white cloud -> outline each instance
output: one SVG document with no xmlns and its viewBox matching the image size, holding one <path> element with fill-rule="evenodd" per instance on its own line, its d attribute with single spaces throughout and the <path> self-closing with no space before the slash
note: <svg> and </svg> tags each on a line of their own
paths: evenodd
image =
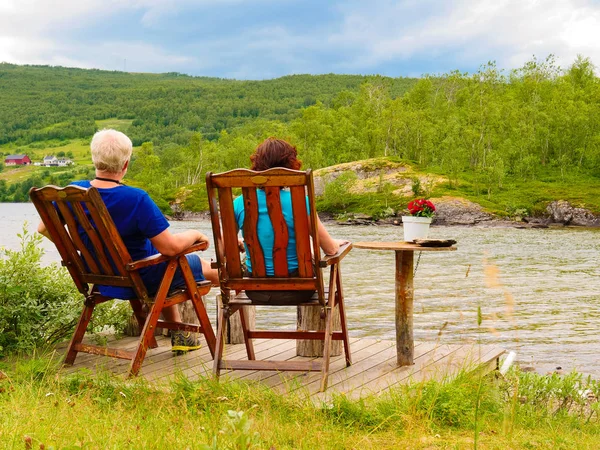
<svg viewBox="0 0 600 450">
<path fill-rule="evenodd" d="M 185 11 L 191 7 L 207 7 L 217 5 L 221 6 L 226 5 L 238 5 L 254 3 L 261 3 L 274 0 L 137 0 L 133 2 L 132 6 L 145 9 L 141 22 L 145 26 L 151 28 L 158 26 L 165 17 L 175 16 L 182 11 Z"/>
<path fill-rule="evenodd" d="M 1 0 L 0 5 L 0 35 L 5 36 L 9 35 L 24 36 L 38 35 L 51 30 L 59 30 L 64 26 L 79 26 L 81 20 L 97 20 L 109 15 L 119 7 L 120 2 L 116 0 L 53 0 L 49 1 L 39 0 Z"/>
<path fill-rule="evenodd" d="M 233 8 L 257 8 L 275 0 L 0 0 L 0 61 L 40 64 L 56 64 L 122 70 L 125 58 L 130 71 L 175 71 L 199 73 L 203 71 L 241 78 L 260 78 L 292 73 L 354 72 L 371 73 L 393 66 L 404 67 L 413 74 L 424 72 L 419 67 L 420 61 L 445 60 L 444 64 L 454 64 L 439 70 L 470 68 L 494 59 L 502 69 L 518 67 L 535 55 L 542 58 L 552 52 L 560 65 L 567 66 L 581 53 L 600 66 L 600 4 L 595 0 L 463 0 L 451 2 L 443 0 L 374 0 L 368 3 L 360 0 L 336 0 L 337 17 L 332 23 L 319 25 L 301 24 L 292 31 L 265 14 L 263 22 L 243 24 L 197 40 L 168 44 L 159 37 L 171 36 L 173 19 L 192 10 L 197 14 L 200 7 L 225 4 Z M 88 45 L 70 39 L 72 29 L 84 30 L 125 14 L 139 18 L 130 27 L 128 40 L 115 33 L 106 41 L 94 36 Z M 152 33 L 154 44 L 144 40 L 145 34 Z"/>
<path fill-rule="evenodd" d="M 117 0 L 56 0 L 52 1 L 36 0 L 0 0 L 0 60 L 21 64 L 45 64 L 87 68 L 97 68 L 111 70 L 123 70 L 127 59 L 127 68 L 133 71 L 156 71 L 156 63 L 160 62 L 162 71 L 181 70 L 187 64 L 193 62 L 194 58 L 168 51 L 156 45 L 132 41 L 119 41 L 118 37 L 99 43 L 84 44 L 80 42 L 71 41 L 66 37 L 65 28 L 83 28 L 103 20 L 108 20 L 126 10 L 136 10 L 142 8 L 162 8 L 163 2 L 158 0 L 135 0 L 130 2 Z"/>
<path fill-rule="evenodd" d="M 361 50 L 362 57 L 353 61 L 348 65 L 359 68 L 388 62 L 396 59 L 405 60 L 415 57 L 425 58 L 440 55 L 455 55 L 457 67 L 468 61 L 483 63 L 490 59 L 497 60 L 501 67 L 512 68 L 521 65 L 535 54 L 541 57 L 554 53 L 562 65 L 569 65 L 580 52 L 600 64 L 600 4 L 591 0 L 567 0 L 545 1 L 523 0 L 471 0 L 458 2 L 428 2 L 427 14 L 417 19 L 411 12 L 413 2 L 384 3 L 378 7 L 343 11 L 345 16 L 341 32 L 331 35 L 330 40 L 333 44 L 352 45 Z"/>
</svg>

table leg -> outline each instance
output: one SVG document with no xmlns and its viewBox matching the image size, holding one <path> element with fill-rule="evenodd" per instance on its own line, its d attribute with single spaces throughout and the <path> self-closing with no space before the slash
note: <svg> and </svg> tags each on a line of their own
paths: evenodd
<svg viewBox="0 0 600 450">
<path fill-rule="evenodd" d="M 396 307 L 395 315 L 396 327 L 397 361 L 399 366 L 405 366 L 414 364 L 413 315 L 413 273 L 414 251 L 396 251 L 395 297 Z"/>
</svg>

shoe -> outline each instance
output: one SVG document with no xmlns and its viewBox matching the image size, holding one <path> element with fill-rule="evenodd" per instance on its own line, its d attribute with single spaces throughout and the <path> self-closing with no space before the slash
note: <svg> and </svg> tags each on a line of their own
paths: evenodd
<svg viewBox="0 0 600 450">
<path fill-rule="evenodd" d="M 191 351 L 197 350 L 201 347 L 201 343 L 200 339 L 193 336 L 191 332 L 186 332 L 180 330 L 172 332 L 171 336 L 172 352 L 176 353 L 177 355 L 181 355 Z"/>
</svg>

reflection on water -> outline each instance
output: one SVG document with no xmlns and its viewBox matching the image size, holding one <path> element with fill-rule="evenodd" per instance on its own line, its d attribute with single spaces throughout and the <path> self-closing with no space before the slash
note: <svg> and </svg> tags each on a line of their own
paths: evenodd
<svg viewBox="0 0 600 450">
<path fill-rule="evenodd" d="M 28 232 L 34 233 L 37 229 L 40 219 L 34 206 L 30 203 L 0 203 L 0 247 L 16 250 L 20 248 L 20 238 L 16 235 L 22 233 L 24 226 Z M 60 256 L 54 245 L 49 240 L 44 239 L 42 246 L 46 252 L 43 258 L 43 263 L 48 263 L 60 261 Z"/>
<path fill-rule="evenodd" d="M 600 269 L 597 263 L 600 247 L 600 230 L 433 227 L 430 237 L 457 239 L 457 252 L 422 253 L 415 277 L 414 328 L 415 340 L 439 340 L 444 343 L 478 342 L 498 345 L 517 352 L 519 361 L 545 371 L 560 366 L 566 370 L 574 369 L 600 376 L 600 355 L 596 350 L 600 341 Z M 351 335 L 395 339 L 394 310 L 394 252 L 355 249 L 345 258 L 342 269 L 347 305 L 348 321 Z M 0 245 L 15 248 L 19 245 L 16 235 L 26 219 L 33 230 L 38 221 L 34 206 L 0 204 Z M 357 242 L 371 240 L 389 241 L 402 239 L 402 229 L 398 227 L 345 227 L 329 223 L 328 228 L 334 236 Z M 295 319 L 295 312 L 289 308 L 271 308 L 257 311 L 259 325 L 291 324 Z M 171 223 L 173 231 L 196 227 L 212 237 L 209 221 Z M 47 261 L 59 259 L 51 244 L 44 247 L 52 252 L 46 256 Z M 481 327 L 477 327 L 477 309 L 480 305 L 484 318 Z M 203 255 L 208 258 L 214 256 L 212 248 Z M 210 301 L 211 317 L 214 317 L 214 301 Z"/>
</svg>

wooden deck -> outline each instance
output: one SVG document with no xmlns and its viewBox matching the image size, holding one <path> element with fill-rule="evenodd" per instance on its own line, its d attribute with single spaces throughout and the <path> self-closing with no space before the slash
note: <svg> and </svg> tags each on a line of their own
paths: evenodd
<svg viewBox="0 0 600 450">
<path fill-rule="evenodd" d="M 287 392 L 300 389 L 318 401 L 325 401 L 334 393 L 343 393 L 352 398 L 384 393 L 389 388 L 400 383 L 416 382 L 433 378 L 441 380 L 454 376 L 460 369 L 493 371 L 497 366 L 498 359 L 506 350 L 495 346 L 470 344 L 466 345 L 442 345 L 432 342 L 415 342 L 415 365 L 400 368 L 396 366 L 396 350 L 394 341 L 359 338 L 352 338 L 351 343 L 353 365 L 346 369 L 343 356 L 332 357 L 328 387 L 326 393 L 318 393 L 320 372 L 301 373 L 297 372 L 253 371 L 222 371 L 221 382 L 234 379 L 250 382 L 258 382 L 280 392 Z M 170 350 L 170 339 L 158 337 L 159 347 L 148 352 L 140 373 L 142 377 L 156 384 L 166 384 L 177 374 L 182 374 L 190 379 L 211 376 L 212 360 L 206 344 L 199 350 L 180 356 L 174 356 Z M 110 371 L 119 376 L 125 376 L 130 361 L 79 353 L 73 367 L 64 367 L 63 372 L 68 373 L 82 369 Z M 296 340 L 255 340 L 256 359 L 292 360 L 302 358 L 296 356 Z M 229 359 L 246 359 L 244 344 L 226 345 L 225 356 Z M 137 338 L 125 338 L 110 344 L 114 347 L 133 348 Z"/>
</svg>

